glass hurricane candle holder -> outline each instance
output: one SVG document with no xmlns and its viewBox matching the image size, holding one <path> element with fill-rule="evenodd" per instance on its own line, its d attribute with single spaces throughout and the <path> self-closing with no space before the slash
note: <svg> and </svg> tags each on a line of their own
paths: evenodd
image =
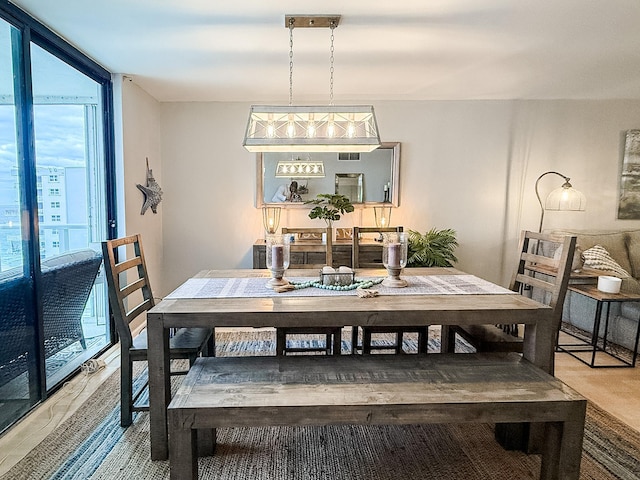
<svg viewBox="0 0 640 480">
<path fill-rule="evenodd" d="M 388 273 L 388 277 L 383 280 L 382 285 L 395 288 L 407 286 L 407 282 L 399 277 L 402 270 L 406 265 L 407 261 L 408 243 L 408 233 L 404 232 L 391 232 L 383 234 L 383 244 L 382 261 Z"/>
<path fill-rule="evenodd" d="M 270 288 L 290 284 L 284 277 L 284 272 L 289 267 L 290 261 L 290 250 L 289 237 L 281 234 L 269 234 L 266 238 L 266 265 L 271 273 L 271 280 L 267 283 L 267 287 Z"/>
</svg>

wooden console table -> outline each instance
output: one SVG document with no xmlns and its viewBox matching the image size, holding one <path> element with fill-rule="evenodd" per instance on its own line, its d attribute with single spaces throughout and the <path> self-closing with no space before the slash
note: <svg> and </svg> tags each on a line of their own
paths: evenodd
<svg viewBox="0 0 640 480">
<path fill-rule="evenodd" d="M 296 265 L 306 264 L 323 263 L 325 254 L 323 249 L 317 248 L 322 245 L 321 241 L 315 240 L 297 240 L 291 244 L 290 253 L 290 263 L 292 269 Z M 332 251 L 334 267 L 345 266 L 352 267 L 352 241 L 349 239 L 340 239 L 334 241 Z M 359 256 L 362 262 L 372 263 L 379 262 L 382 268 L 382 243 L 367 239 L 363 239 L 360 243 Z M 266 244 L 264 239 L 257 239 L 253 245 L 253 269 L 266 269 Z"/>
</svg>

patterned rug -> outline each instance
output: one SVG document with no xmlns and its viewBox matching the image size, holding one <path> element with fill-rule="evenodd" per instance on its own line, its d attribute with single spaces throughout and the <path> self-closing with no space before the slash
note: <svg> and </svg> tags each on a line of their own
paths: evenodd
<svg viewBox="0 0 640 480">
<path fill-rule="evenodd" d="M 218 430 L 218 449 L 215 456 L 203 458 L 199 463 L 200 479 L 245 480 L 266 479 L 299 480 L 335 479 L 398 480 L 426 479 L 505 480 L 539 478 L 540 456 L 502 450 L 493 437 L 493 426 L 488 424 L 470 425 L 357 426 L 232 428 Z M 44 440 L 4 476 L 2 480 L 67 479 L 164 479 L 169 477 L 168 461 L 151 461 L 149 457 L 149 418 L 146 412 L 136 413 L 133 425 L 126 429 L 119 427 L 119 375 L 115 372 L 96 393 L 70 418 Z M 640 479 L 640 434 L 592 404 L 588 404 L 580 479 Z M 275 335 L 267 330 L 247 333 L 217 333 L 217 355 L 273 354 L 275 350 Z M 136 383 L 141 386 L 146 381 L 146 369 L 138 368 Z M 415 338 L 409 335 L 404 346 L 415 349 Z M 438 351 L 438 342 L 430 337 L 430 351 Z M 349 352 L 350 345 L 344 341 L 343 350 Z M 181 377 L 174 377 L 176 387 Z"/>
</svg>

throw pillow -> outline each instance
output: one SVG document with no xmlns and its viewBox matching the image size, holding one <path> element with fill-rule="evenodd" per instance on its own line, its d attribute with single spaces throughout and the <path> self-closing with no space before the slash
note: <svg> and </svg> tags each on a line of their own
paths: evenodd
<svg viewBox="0 0 640 480">
<path fill-rule="evenodd" d="M 584 251 L 583 253 L 584 263 L 584 267 L 602 270 L 611 271 L 621 278 L 627 278 L 631 275 L 625 270 L 614 260 L 606 249 L 600 245 L 596 245 L 591 248 Z"/>
</svg>

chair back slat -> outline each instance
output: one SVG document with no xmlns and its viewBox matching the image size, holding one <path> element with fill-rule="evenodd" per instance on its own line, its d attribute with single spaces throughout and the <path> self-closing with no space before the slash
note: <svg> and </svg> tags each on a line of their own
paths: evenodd
<svg viewBox="0 0 640 480">
<path fill-rule="evenodd" d="M 299 228 L 283 227 L 281 230 L 283 234 L 294 234 L 298 236 L 309 235 L 307 236 L 318 235 L 321 237 L 324 233 L 327 240 L 319 245 L 319 250 L 325 253 L 325 263 L 314 263 L 290 264 L 290 268 L 311 269 L 320 269 L 325 266 L 332 266 L 333 262 L 333 252 L 332 229 L 328 227 L 326 228 Z M 295 241 L 292 245 L 295 245 Z"/>
<path fill-rule="evenodd" d="M 555 283 L 549 282 L 542 279 L 538 278 L 525 274 L 517 274 L 516 281 L 522 285 L 526 285 L 532 287 L 539 288 L 548 292 L 552 292 L 556 287 Z"/>
<path fill-rule="evenodd" d="M 147 286 L 146 278 L 140 278 L 120 289 L 120 295 L 124 298 L 130 297 L 132 295 L 137 291 L 142 289 Z"/>
<path fill-rule="evenodd" d="M 114 265 L 114 270 L 117 274 L 135 267 L 137 268 L 142 263 L 140 257 L 136 255 L 136 257 L 120 262 Z"/>
<path fill-rule="evenodd" d="M 145 300 L 131 310 L 126 313 L 126 319 L 128 324 L 136 318 L 142 313 L 150 309 L 153 305 L 151 300 Z"/>
<path fill-rule="evenodd" d="M 570 277 L 572 264 L 576 243 L 576 237 L 545 234 L 535 232 L 523 231 L 520 240 L 520 257 L 518 267 L 512 278 L 510 288 L 515 291 L 522 291 L 526 286 L 543 290 L 548 295 L 543 295 L 547 304 L 553 308 L 554 327 L 557 333 L 560 327 L 563 305 Z M 540 278 L 541 272 L 545 277 Z M 560 248 L 561 254 L 557 254 Z"/>
<path fill-rule="evenodd" d="M 102 246 L 111 308 L 113 313 L 117 332 L 124 347 L 129 348 L 133 342 L 130 323 L 141 314 L 155 305 L 148 276 L 140 235 L 137 234 L 121 238 L 102 242 Z M 129 308 L 130 305 L 136 307 Z"/>
<path fill-rule="evenodd" d="M 360 258 L 360 233 L 377 233 L 400 232 L 404 231 L 402 226 L 398 226 L 396 227 L 353 227 L 352 244 L 352 268 L 383 268 L 382 262 L 363 262 Z"/>
<path fill-rule="evenodd" d="M 531 265 L 533 264 L 539 267 L 541 265 L 547 266 L 553 268 L 557 268 L 559 263 L 557 259 L 538 254 L 533 253 L 523 252 L 521 258 L 525 261 L 525 265 Z"/>
</svg>

